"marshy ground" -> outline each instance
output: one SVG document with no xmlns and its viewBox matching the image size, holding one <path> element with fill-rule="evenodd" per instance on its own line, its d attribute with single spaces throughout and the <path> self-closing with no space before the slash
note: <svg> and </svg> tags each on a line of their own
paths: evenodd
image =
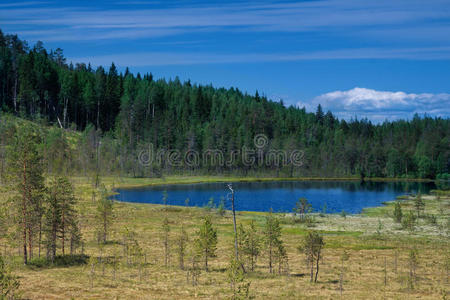
<svg viewBox="0 0 450 300">
<path fill-rule="evenodd" d="M 97 201 L 92 196 L 94 189 L 88 178 L 72 178 L 78 198 L 78 208 L 81 218 L 81 229 L 85 243 L 83 253 L 95 258 L 95 264 L 87 264 L 65 267 L 46 267 L 24 266 L 17 249 L 4 239 L 0 242 L 8 245 L 3 249 L 7 261 L 20 280 L 22 297 L 28 299 L 191 299 L 197 298 L 228 299 L 232 296 L 226 272 L 233 250 L 233 222 L 229 211 L 223 217 L 213 209 L 186 207 L 170 207 L 148 204 L 114 203 L 114 217 L 108 243 L 104 245 L 97 243 L 95 214 Z M 256 299 L 333 299 L 341 297 L 345 299 L 409 299 L 413 298 L 430 299 L 446 299 L 449 295 L 450 253 L 449 234 L 450 200 L 449 194 L 423 196 L 425 204 L 424 215 L 436 215 L 435 223 L 426 218 L 419 218 L 414 231 L 406 230 L 392 219 L 393 204 L 367 210 L 359 215 L 313 214 L 314 222 L 308 226 L 294 222 L 290 214 L 277 214 L 282 223 L 282 236 L 289 259 L 289 274 L 269 274 L 266 252 L 258 258 L 256 270 L 247 274 L 247 279 L 250 283 L 250 296 Z M 197 285 L 192 285 L 189 270 L 189 254 L 192 250 L 191 245 L 202 219 L 206 215 L 210 215 L 218 233 L 217 258 L 211 259 L 209 272 L 201 271 Z M 309 272 L 304 256 L 297 249 L 308 230 L 318 230 L 324 235 L 325 246 L 317 283 L 309 283 Z M 135 233 L 135 238 L 143 253 L 143 263 L 126 263 L 122 243 L 126 229 Z M 186 230 L 190 239 L 185 271 L 179 268 L 175 241 L 182 225 Z M 109 187 L 162 183 L 162 180 L 102 178 L 105 185 Z M 164 266 L 162 231 L 163 218 L 167 215 L 170 226 L 170 249 L 169 266 Z M 247 224 L 254 219 L 262 231 L 266 213 L 238 212 L 237 223 Z M 409 253 L 412 248 L 417 249 L 418 256 L 414 289 L 409 286 L 410 270 Z M 412 197 L 401 200 L 404 212 L 414 209 Z M 342 264 L 341 257 L 345 250 L 350 258 Z M 340 276 L 343 271 L 342 294 L 340 288 Z M 112 257 L 117 257 L 116 268 L 111 261 Z M 177 179 L 169 179 L 166 183 L 173 183 Z"/>
</svg>

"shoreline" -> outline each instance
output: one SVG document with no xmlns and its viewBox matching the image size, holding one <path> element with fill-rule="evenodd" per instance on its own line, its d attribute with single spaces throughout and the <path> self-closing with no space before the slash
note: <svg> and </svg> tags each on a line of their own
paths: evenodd
<svg viewBox="0 0 450 300">
<path fill-rule="evenodd" d="M 154 178 L 135 178 L 127 177 L 119 179 L 125 181 L 136 181 L 134 182 L 127 182 L 117 183 L 117 186 L 114 186 L 114 190 L 119 189 L 130 189 L 156 186 L 175 185 L 191 184 L 239 182 L 266 182 L 289 181 L 296 181 L 300 182 L 305 181 L 351 181 L 356 182 L 362 179 L 355 177 L 294 177 L 296 178 L 288 177 L 239 177 L 217 176 L 166 176 L 168 177 Z M 364 179 L 364 182 L 415 182 L 428 183 L 435 182 L 438 180 L 428 179 L 393 178 L 377 178 L 372 178 Z"/>
</svg>

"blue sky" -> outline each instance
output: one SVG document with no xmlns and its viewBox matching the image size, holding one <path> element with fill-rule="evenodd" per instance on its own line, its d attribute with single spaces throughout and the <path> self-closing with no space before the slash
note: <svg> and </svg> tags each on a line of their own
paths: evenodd
<svg viewBox="0 0 450 300">
<path fill-rule="evenodd" d="M 190 79 L 194 82 L 229 87 L 233 86 L 250 93 L 259 92 L 274 100 L 282 99 L 288 104 L 303 106 L 313 111 L 319 102 L 342 118 L 365 117 L 377 122 L 386 119 L 410 118 L 415 113 L 450 117 L 450 0 L 384 0 L 372 1 L 350 0 L 276 1 L 151 1 L 16 1 L 0 0 L 0 28 L 7 33 L 16 33 L 31 43 L 42 40 L 47 48 L 63 48 L 69 60 L 109 66 L 112 61 L 122 70 L 128 65 L 133 72 L 151 72 L 157 77 Z"/>
</svg>

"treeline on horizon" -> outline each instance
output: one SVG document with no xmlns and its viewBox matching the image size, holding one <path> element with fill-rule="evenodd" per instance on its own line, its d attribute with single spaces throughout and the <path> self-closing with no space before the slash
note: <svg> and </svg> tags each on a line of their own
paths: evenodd
<svg viewBox="0 0 450 300">
<path fill-rule="evenodd" d="M 119 73 L 113 63 L 106 71 L 102 66 L 95 69 L 83 63 L 68 64 L 61 49 L 48 52 L 40 41 L 31 47 L 14 35 L 4 35 L 0 30 L 0 110 L 2 118 L 0 124 L 0 145 L 6 147 L 19 128 L 16 116 L 43 124 L 38 130 L 50 173 L 58 172 L 116 174 L 127 176 L 161 176 L 165 174 L 217 174 L 287 176 L 354 177 L 448 178 L 450 171 L 450 119 L 415 115 L 410 121 L 401 120 L 374 125 L 367 119 L 346 121 L 337 119 L 330 111 L 324 112 L 319 105 L 315 114 L 299 108 L 272 101 L 263 96 L 244 93 L 235 88 L 228 89 L 182 82 L 177 78 L 167 81 L 163 79 L 154 80 L 152 74 Z M 289 152 L 297 149 L 304 150 L 304 163 L 302 167 L 280 166 L 275 164 L 247 166 L 238 160 L 229 166 L 205 164 L 195 167 L 184 165 L 177 167 L 155 162 L 143 167 L 138 160 L 139 152 L 152 144 L 155 149 L 176 149 L 184 153 L 189 150 L 202 151 L 208 149 L 221 150 L 227 158 L 233 151 L 243 147 L 254 148 L 253 138 L 258 134 L 266 134 L 270 140 L 264 151 L 275 149 Z M 0 158 L 4 160 L 6 151 L 1 151 Z"/>
</svg>

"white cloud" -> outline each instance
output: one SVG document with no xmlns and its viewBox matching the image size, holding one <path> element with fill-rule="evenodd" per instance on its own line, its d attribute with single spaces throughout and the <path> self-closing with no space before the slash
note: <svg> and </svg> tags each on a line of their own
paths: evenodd
<svg viewBox="0 0 450 300">
<path fill-rule="evenodd" d="M 331 110 L 338 118 L 348 119 L 357 117 L 358 119 L 367 118 L 375 122 L 381 122 L 385 120 L 406 119 L 410 118 L 416 113 L 423 115 L 450 117 L 450 93 L 435 94 L 427 93 L 416 94 L 403 92 L 379 91 L 371 89 L 356 87 L 346 91 L 334 91 L 319 96 L 306 103 L 298 102 L 297 105 L 301 107 L 305 106 L 308 111 L 315 111 L 318 104 L 321 104 L 324 110 Z"/>
</svg>

